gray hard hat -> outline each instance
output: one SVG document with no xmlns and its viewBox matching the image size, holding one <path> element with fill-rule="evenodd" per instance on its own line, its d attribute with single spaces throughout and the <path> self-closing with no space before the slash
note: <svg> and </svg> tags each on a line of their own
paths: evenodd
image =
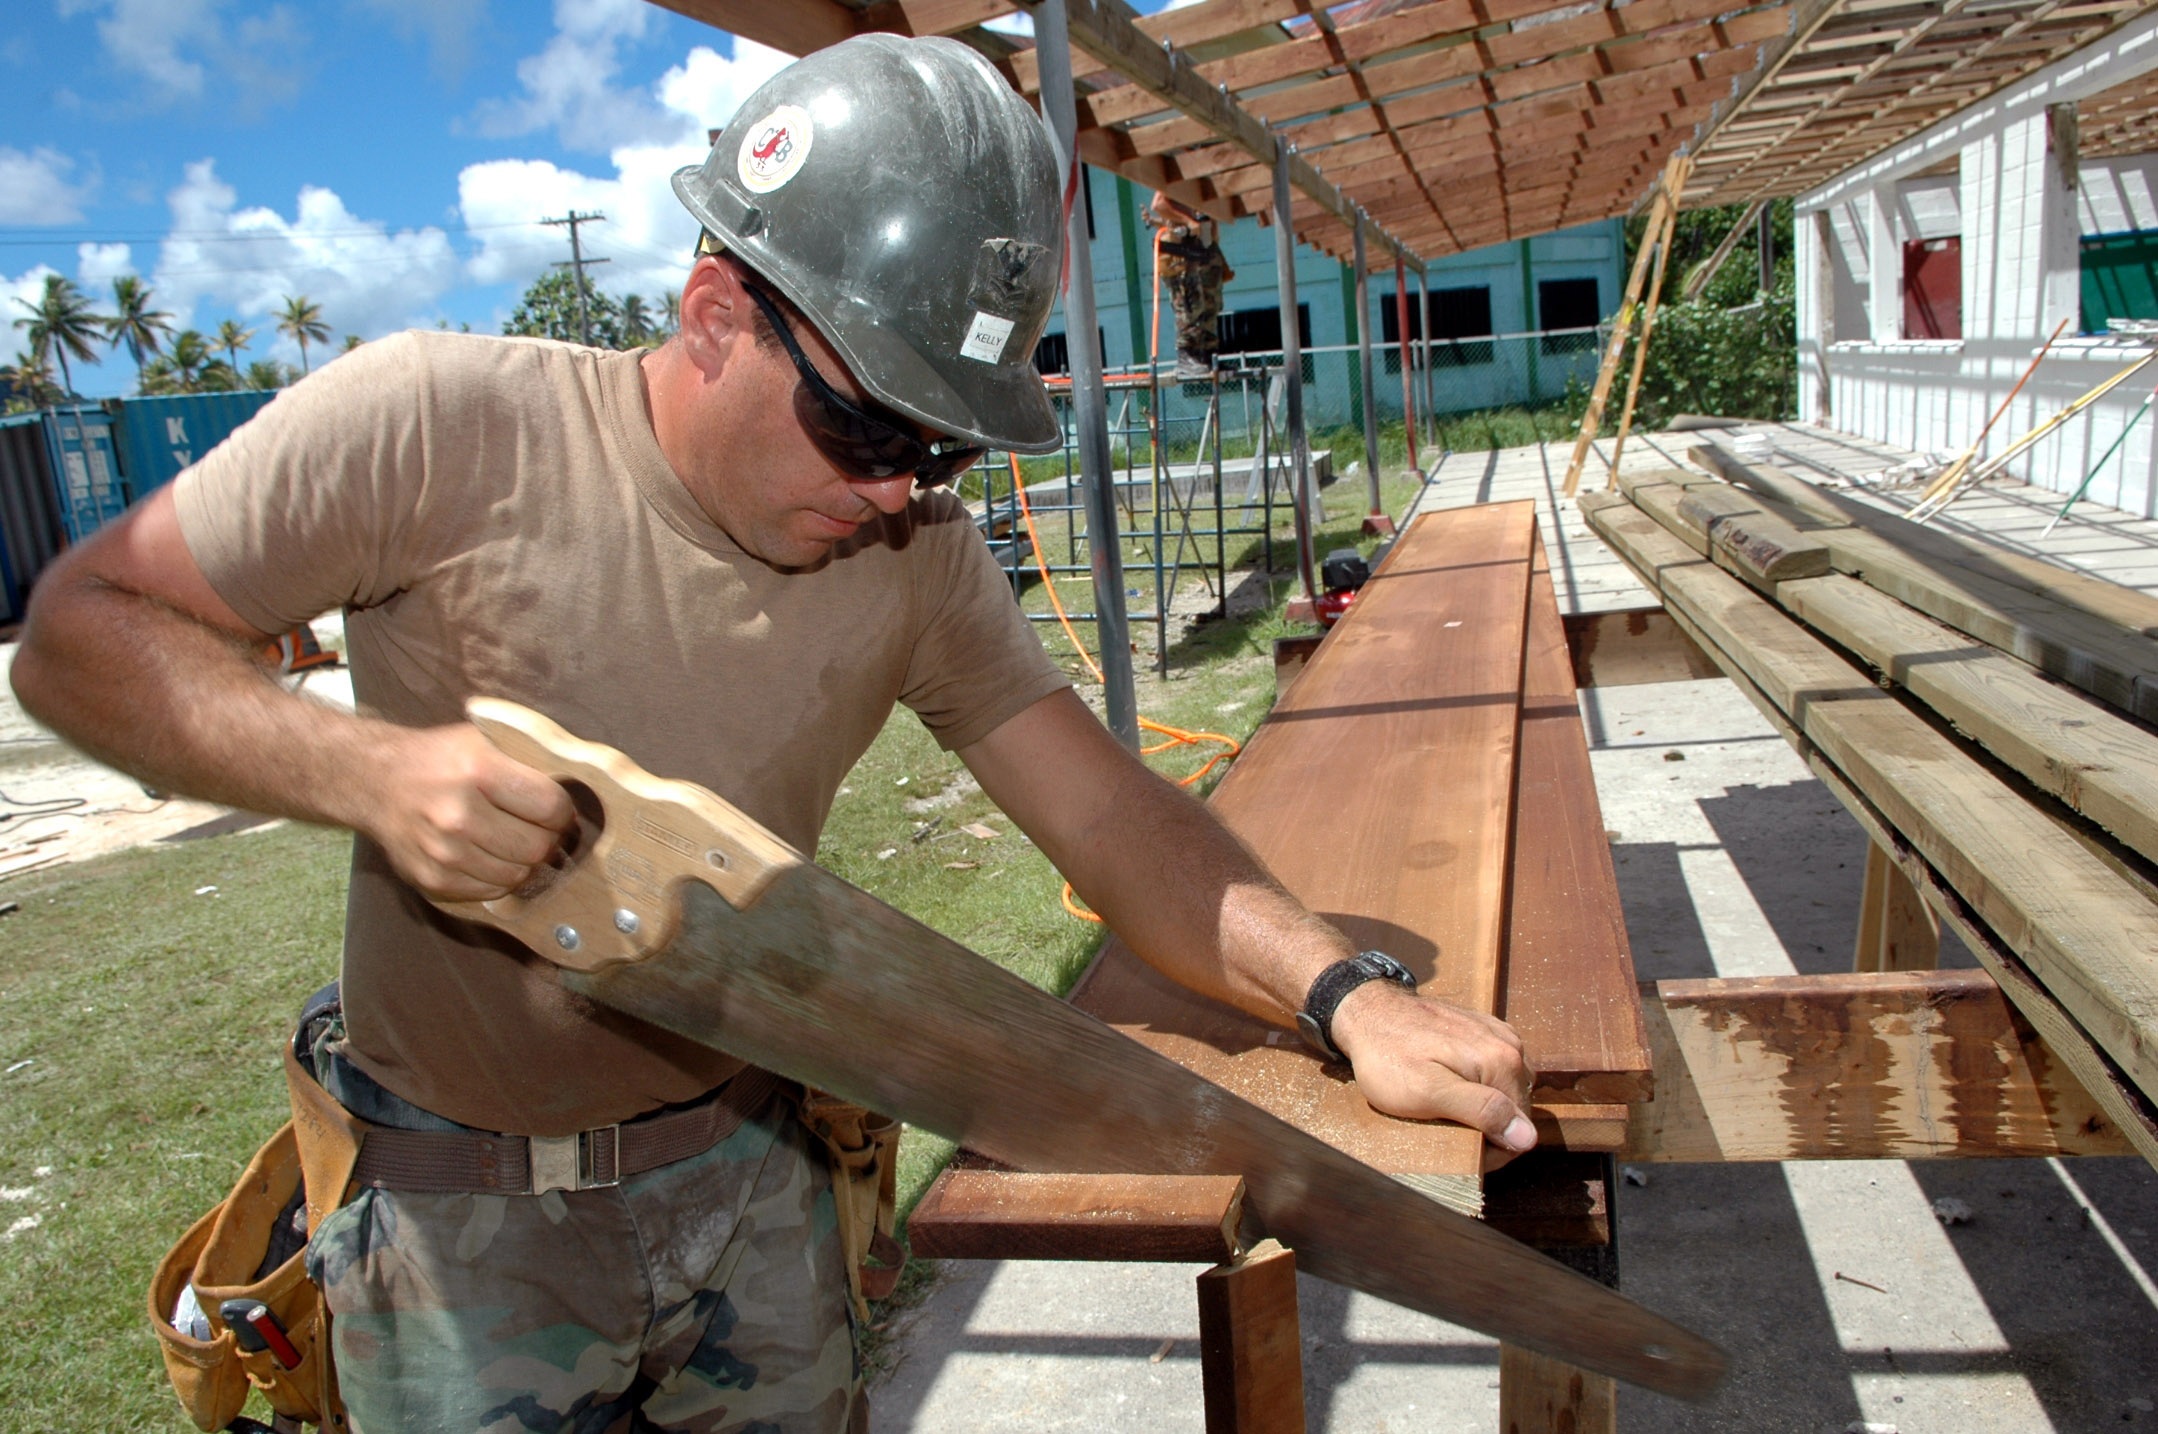
<svg viewBox="0 0 2158 1434">
<path fill-rule="evenodd" d="M 869 33 L 810 54 L 776 75 L 745 100 L 702 164 L 673 175 L 675 193 L 702 225 L 799 308 L 838 351 L 857 380 L 883 404 L 945 434 L 1024 453 L 1053 451 L 1063 432 L 1031 359 L 1056 298 L 1062 267 L 1063 224 L 1057 164 L 1042 121 L 981 55 L 956 41 Z"/>
</svg>

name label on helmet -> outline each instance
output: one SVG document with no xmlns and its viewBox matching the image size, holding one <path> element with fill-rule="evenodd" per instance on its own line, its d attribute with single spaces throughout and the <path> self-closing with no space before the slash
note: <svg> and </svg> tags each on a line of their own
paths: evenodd
<svg viewBox="0 0 2158 1434">
<path fill-rule="evenodd" d="M 962 356 L 991 364 L 999 361 L 1016 323 L 1013 319 L 999 317 L 984 311 L 975 311 L 967 336 L 959 349 Z"/>
<path fill-rule="evenodd" d="M 741 184 L 752 193 L 768 193 L 785 185 L 798 173 L 812 148 L 813 126 L 810 114 L 799 106 L 783 105 L 745 130 L 736 161 Z"/>
</svg>

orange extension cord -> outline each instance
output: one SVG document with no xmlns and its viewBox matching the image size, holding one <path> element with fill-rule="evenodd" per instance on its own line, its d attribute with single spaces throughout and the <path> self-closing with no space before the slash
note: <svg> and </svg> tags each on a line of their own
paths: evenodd
<svg viewBox="0 0 2158 1434">
<path fill-rule="evenodd" d="M 1061 601 L 1049 563 L 1044 555 L 1016 455 L 1008 459 L 1022 517 L 1051 606 L 1065 634 L 1097 682 L 1104 681 L 1103 671 L 1077 635 Z M 1241 743 L 1225 734 L 1187 731 L 1161 724 L 1142 716 L 1138 718 L 1139 727 L 1162 736 L 1167 740 L 1141 749 L 1141 755 L 1150 756 L 1180 745 L 1216 744 L 1219 748 L 1200 769 L 1179 780 L 1178 785 L 1188 787 L 1202 779 L 1220 763 L 1241 753 Z M 1062 887 L 1061 902 L 1067 912 L 1080 920 L 1099 923 L 1102 918 L 1079 905 L 1068 881 Z"/>
</svg>

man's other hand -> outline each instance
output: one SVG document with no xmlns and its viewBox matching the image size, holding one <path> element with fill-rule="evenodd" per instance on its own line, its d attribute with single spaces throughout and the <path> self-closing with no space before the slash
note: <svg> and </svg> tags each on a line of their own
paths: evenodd
<svg viewBox="0 0 2158 1434">
<path fill-rule="evenodd" d="M 385 776 L 375 814 L 363 829 L 384 849 L 399 875 L 435 902 L 495 900 L 521 886 L 551 859 L 576 817 L 566 790 L 547 776 L 504 755 L 473 725 L 462 723 L 442 727 L 401 730 L 385 744 Z"/>
<path fill-rule="evenodd" d="M 1373 1109 L 1405 1119 L 1448 1119 L 1473 1127 L 1509 1158 L 1535 1147 L 1536 1135 L 1528 1114 L 1532 1074 L 1519 1037 L 1504 1021 L 1384 982 L 1371 980 L 1348 994 L 1337 1008 L 1330 1029 L 1335 1045 L 1351 1060 L 1358 1086 Z"/>
</svg>

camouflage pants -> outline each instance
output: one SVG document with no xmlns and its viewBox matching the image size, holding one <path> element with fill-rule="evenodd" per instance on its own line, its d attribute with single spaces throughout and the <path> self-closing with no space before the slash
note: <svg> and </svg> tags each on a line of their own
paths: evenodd
<svg viewBox="0 0 2158 1434">
<path fill-rule="evenodd" d="M 337 1376 L 354 1427 L 360 1434 L 650 1430 L 774 1434 L 866 1428 L 828 1169 L 785 1099 L 709 1151 L 606 1188 L 532 1196 L 434 1195 L 369 1188 L 321 1222 L 307 1261 L 331 1311 Z M 436 1128 L 447 1123 L 406 1106 Z"/>
</svg>

